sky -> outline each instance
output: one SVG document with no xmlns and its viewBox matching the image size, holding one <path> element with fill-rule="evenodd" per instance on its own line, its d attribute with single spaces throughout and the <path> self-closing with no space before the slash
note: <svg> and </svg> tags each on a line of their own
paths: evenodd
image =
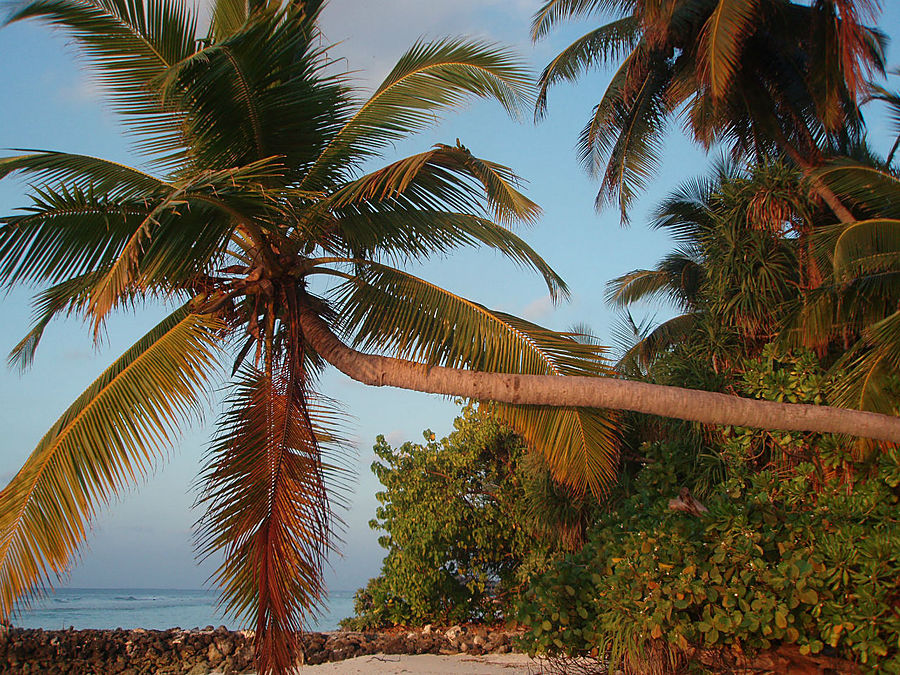
<svg viewBox="0 0 900 675">
<path fill-rule="evenodd" d="M 628 271 L 652 265 L 672 247 L 667 235 L 647 228 L 648 216 L 655 204 L 684 181 L 703 173 L 711 158 L 687 141 L 676 125 L 667 138 L 661 171 L 632 210 L 631 227 L 621 228 L 616 210 L 594 211 L 596 184 L 578 165 L 575 147 L 578 134 L 610 76 L 601 70 L 574 84 L 551 89 L 548 116 L 536 125 L 528 113 L 514 121 L 494 102 L 477 102 L 445 116 L 434 129 L 398 144 L 386 161 L 458 139 L 476 155 L 511 166 L 525 180 L 524 191 L 543 208 L 543 218 L 520 234 L 568 281 L 572 300 L 554 307 L 539 277 L 490 252 L 468 251 L 411 270 L 417 274 L 490 307 L 510 312 L 559 330 L 584 322 L 608 345 L 617 314 L 603 302 L 606 282 Z M 222 400 L 215 395 L 204 423 L 191 426 L 154 473 L 100 512 L 78 561 L 62 584 L 74 587 L 133 588 L 202 588 L 214 567 L 195 561 L 191 528 L 199 513 L 192 509 L 193 487 Z M 119 124 L 64 37 L 39 24 L 25 23 L 0 28 L 0 154 L 12 148 L 51 149 L 88 154 L 128 163 L 137 163 Z M 415 39 L 469 34 L 515 46 L 536 72 L 591 24 L 566 26 L 535 46 L 528 39 L 530 19 L 540 0 L 330 0 L 321 21 L 331 51 L 362 89 L 374 87 Z M 24 373 L 0 367 L 0 481 L 5 485 L 52 423 L 100 372 L 164 315 L 160 307 L 148 306 L 112 319 L 104 343 L 95 346 L 88 328 L 78 321 L 62 320 L 51 326 L 30 369 Z M 383 433 L 391 444 L 421 440 L 425 428 L 442 436 L 450 431 L 459 406 L 443 397 L 363 386 L 332 370 L 322 381 L 323 392 L 344 402 L 352 418 L 353 464 L 357 469 L 349 509 L 341 514 L 346 524 L 340 554 L 331 556 L 327 580 L 333 590 L 354 590 L 377 574 L 383 553 L 367 523 L 374 515 L 378 485 L 369 469 L 375 437 Z M 31 289 L 16 289 L 1 297 L 0 352 L 6 354 L 21 338 L 29 326 Z M 26 203 L 22 182 L 0 180 L 0 213 L 9 214 Z M 869 120 L 875 148 L 885 150 L 888 122 L 876 110 Z M 889 0 L 880 25 L 890 32 L 900 19 L 900 2 Z M 889 50 L 889 64 L 896 66 L 900 60 Z"/>
</svg>

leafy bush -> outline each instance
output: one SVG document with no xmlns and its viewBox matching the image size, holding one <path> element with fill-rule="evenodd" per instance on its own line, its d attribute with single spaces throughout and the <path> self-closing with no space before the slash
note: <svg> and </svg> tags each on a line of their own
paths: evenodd
<svg viewBox="0 0 900 675">
<path fill-rule="evenodd" d="M 695 455 L 692 463 L 683 438 L 645 443 L 641 448 L 644 464 L 631 483 L 628 496 L 593 525 L 589 545 L 534 579 L 517 604 L 517 619 L 527 627 L 526 643 L 530 651 L 574 655 L 610 653 L 615 662 L 636 664 L 643 655 L 685 653 L 696 647 L 765 649 L 785 643 L 798 645 L 801 653 L 818 654 L 824 650 L 857 662 L 872 671 L 900 672 L 900 450 L 892 450 L 858 458 L 839 438 L 726 429 L 719 440 L 721 463 Z M 746 393 L 771 399 L 819 402 L 828 383 L 814 357 L 808 353 L 784 354 L 768 347 L 759 360 L 747 364 L 740 386 Z M 712 486 L 703 499 L 710 512 L 697 517 L 668 509 L 668 501 L 704 464 L 707 472 L 723 470 L 724 480 Z"/>
<path fill-rule="evenodd" d="M 469 620 L 493 620 L 502 609 L 502 598 L 516 585 L 516 572 L 524 553 L 531 547 L 515 514 L 522 490 L 516 471 L 524 449 L 521 439 L 491 417 L 466 406 L 449 437 L 435 442 L 433 432 L 425 431 L 426 444 L 405 443 L 395 450 L 380 435 L 374 448 L 378 459 L 371 468 L 386 489 L 376 494 L 380 504 L 371 526 L 386 533 L 378 540 L 388 551 L 380 575 L 357 593 L 355 605 L 356 618 L 345 621 L 345 626 L 358 628 L 400 624 L 409 625 L 431 622 L 451 623 Z"/>
</svg>

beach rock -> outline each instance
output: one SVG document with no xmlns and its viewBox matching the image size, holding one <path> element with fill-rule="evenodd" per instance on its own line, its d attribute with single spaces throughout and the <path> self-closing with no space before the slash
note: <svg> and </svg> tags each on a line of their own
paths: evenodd
<svg viewBox="0 0 900 675">
<path fill-rule="evenodd" d="M 459 637 L 465 630 L 459 625 L 455 625 L 446 631 L 445 635 L 448 640 L 453 640 Z"/>
<path fill-rule="evenodd" d="M 230 632 L 221 626 L 215 629 L 209 626 L 201 630 L 75 630 L 49 631 L 9 628 L 0 634 L 0 673 L 40 673 L 44 675 L 94 675 L 98 673 L 120 675 L 206 675 L 211 672 L 239 675 L 253 671 L 253 631 Z M 445 630 L 433 627 L 361 633 L 348 631 L 305 634 L 302 641 L 302 653 L 298 655 L 297 664 L 316 664 L 375 653 L 402 654 L 453 654 L 464 653 L 479 654 L 496 650 L 507 652 L 514 633 L 498 628 L 456 625 Z"/>
</svg>

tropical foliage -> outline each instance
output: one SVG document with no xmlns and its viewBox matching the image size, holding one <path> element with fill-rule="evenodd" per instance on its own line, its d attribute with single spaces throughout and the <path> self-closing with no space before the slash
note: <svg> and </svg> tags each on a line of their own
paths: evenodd
<svg viewBox="0 0 900 675">
<path fill-rule="evenodd" d="M 370 527 L 383 532 L 378 542 L 387 550 L 380 575 L 357 593 L 355 607 L 357 617 L 347 623 L 356 628 L 429 623 L 451 624 L 471 620 L 492 621 L 503 608 L 494 599 L 509 593 L 515 585 L 515 573 L 531 542 L 516 518 L 515 508 L 521 491 L 515 470 L 525 450 L 522 440 L 492 418 L 467 407 L 455 422 L 453 433 L 437 442 L 429 429 L 424 432 L 425 444 L 406 443 L 394 449 L 380 435 L 374 448 L 377 459 L 371 469 L 384 488 L 376 496 L 380 505 Z"/>
<path fill-rule="evenodd" d="M 578 549 L 583 543 L 586 524 L 599 504 L 588 495 L 579 496 L 554 482 L 546 466 L 528 451 L 524 442 L 485 408 L 466 405 L 454 423 L 454 432 L 439 441 L 429 429 L 424 432 L 425 444 L 406 443 L 394 449 L 380 435 L 374 448 L 377 459 L 371 469 L 385 489 L 375 494 L 380 505 L 370 526 L 383 533 L 378 542 L 387 550 L 380 574 L 356 593 L 355 616 L 342 622 L 345 627 L 367 629 L 398 625 L 451 624 L 466 621 L 492 622 L 507 617 L 510 605 L 531 576 L 543 570 L 563 552 Z"/>
</svg>

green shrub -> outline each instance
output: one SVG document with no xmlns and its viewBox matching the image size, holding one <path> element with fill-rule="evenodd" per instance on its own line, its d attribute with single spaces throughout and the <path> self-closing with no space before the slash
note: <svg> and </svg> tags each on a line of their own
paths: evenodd
<svg viewBox="0 0 900 675">
<path fill-rule="evenodd" d="M 355 618 L 344 621 L 344 626 L 358 628 L 496 619 L 503 611 L 502 601 L 516 585 L 516 573 L 524 554 L 532 547 L 515 516 L 521 496 L 521 485 L 516 473 L 524 448 L 522 440 L 489 416 L 466 406 L 449 437 L 435 442 L 433 433 L 425 431 L 426 444 L 405 443 L 395 450 L 380 435 L 374 448 L 378 459 L 371 468 L 385 489 L 377 494 L 380 505 L 371 526 L 384 532 L 379 541 L 388 551 L 379 576 L 356 593 Z"/>
<path fill-rule="evenodd" d="M 786 643 L 798 645 L 801 653 L 818 654 L 824 650 L 857 662 L 869 671 L 900 672 L 900 453 L 894 449 L 860 458 L 846 441 L 831 437 L 734 429 L 724 429 L 718 441 L 720 462 L 687 446 L 683 436 L 641 445 L 644 465 L 630 483 L 628 496 L 594 524 L 589 544 L 533 580 L 516 607 L 516 616 L 527 628 L 525 644 L 533 652 L 579 655 L 609 653 L 616 663 L 661 650 L 670 653 L 687 652 L 694 647 L 764 649 Z M 739 387 L 748 394 L 775 400 L 822 402 L 827 381 L 814 357 L 809 353 L 781 354 L 769 347 L 759 360 L 747 363 Z M 709 511 L 699 517 L 668 509 L 668 502 L 684 485 L 706 488 L 701 495 Z"/>
</svg>

